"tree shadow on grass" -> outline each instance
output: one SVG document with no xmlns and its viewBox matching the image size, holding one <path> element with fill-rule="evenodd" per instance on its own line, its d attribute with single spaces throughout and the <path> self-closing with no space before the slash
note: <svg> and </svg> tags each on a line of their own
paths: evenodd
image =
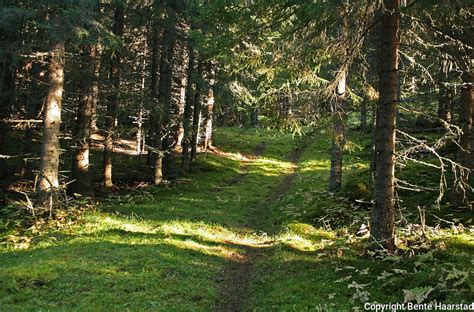
<svg viewBox="0 0 474 312">
<path fill-rule="evenodd" d="M 217 288 L 216 275 L 228 259 L 218 254 L 225 251 L 202 243 L 163 237 L 164 235 L 132 233 L 121 230 L 112 230 L 104 233 L 99 242 L 87 237 L 51 247 L 5 253 L 0 256 L 2 267 L 0 277 L 3 282 L 0 287 L 0 306 L 6 310 L 67 309 L 77 310 L 104 309 L 146 309 L 150 310 L 171 308 L 175 310 L 190 310 L 190 307 L 206 310 L 210 308 L 215 300 L 213 288 Z M 113 242 L 121 237 L 125 238 L 126 243 Z M 154 301 L 158 306 L 153 306 Z"/>
</svg>

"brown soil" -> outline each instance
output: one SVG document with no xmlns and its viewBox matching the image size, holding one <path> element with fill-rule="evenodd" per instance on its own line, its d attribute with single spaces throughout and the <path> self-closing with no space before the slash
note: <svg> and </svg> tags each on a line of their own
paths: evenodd
<svg viewBox="0 0 474 312">
<path fill-rule="evenodd" d="M 271 242 L 266 242 L 259 246 L 238 246 L 242 249 L 242 253 L 235 254 L 233 257 L 234 262 L 215 279 L 221 283 L 219 299 L 215 307 L 215 311 L 242 311 L 251 310 L 249 306 L 249 289 L 252 279 L 255 278 L 256 268 L 255 264 L 268 255 L 269 248 L 271 248 Z M 266 200 L 264 204 L 271 204 L 275 202 L 291 188 L 294 182 L 296 175 L 297 163 L 305 149 L 306 145 L 302 144 L 294 149 L 290 154 L 288 158 L 293 164 L 291 173 L 287 174 Z M 256 209 L 248 223 L 251 228 L 258 229 L 259 221 L 266 217 L 262 209 Z M 254 150 L 263 153 L 265 146 L 263 142 L 256 146 Z M 244 163 L 242 167 L 249 166 Z"/>
</svg>

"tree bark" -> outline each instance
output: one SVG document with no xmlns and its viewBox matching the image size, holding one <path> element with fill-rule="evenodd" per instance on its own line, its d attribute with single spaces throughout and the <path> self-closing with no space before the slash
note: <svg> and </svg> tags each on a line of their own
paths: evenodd
<svg viewBox="0 0 474 312">
<path fill-rule="evenodd" d="M 213 68 L 212 70 L 212 65 L 209 65 L 209 77 L 207 94 L 206 101 L 206 110 L 204 122 L 204 138 L 202 144 L 202 149 L 206 150 L 212 147 L 212 141 L 213 119 L 213 111 L 215 100 L 213 87 L 215 82 L 214 77 Z"/>
<path fill-rule="evenodd" d="M 149 159 L 153 161 L 154 172 L 153 181 L 155 185 L 162 183 L 163 179 L 162 164 L 162 160 L 163 156 L 161 151 L 162 149 L 162 129 L 161 116 L 162 114 L 160 108 L 161 104 L 159 101 L 159 83 L 161 83 L 161 79 L 158 79 L 158 74 L 161 73 L 161 68 L 165 66 L 161 64 L 166 56 L 162 55 L 160 60 L 159 50 L 160 40 L 158 31 L 155 27 L 155 32 L 152 55 L 152 64 L 151 68 L 152 72 L 151 77 L 151 94 L 153 99 L 153 103 L 157 102 L 152 108 L 150 122 L 150 130 L 153 131 L 150 143 L 154 148 L 149 155 Z M 166 49 L 164 45 L 162 49 Z"/>
<path fill-rule="evenodd" d="M 31 69 L 29 73 L 33 79 L 31 79 L 26 99 L 26 120 L 35 120 L 42 110 L 44 93 L 45 95 L 47 88 L 44 87 L 48 84 L 48 75 L 44 75 L 48 70 L 48 64 L 44 64 L 44 62 L 38 61 L 31 63 Z M 27 122 L 25 131 L 22 143 L 23 143 L 23 154 L 26 155 L 33 153 L 32 143 L 33 145 L 33 137 L 34 123 Z M 31 162 L 24 158 L 19 170 L 20 174 L 28 178 L 32 178 L 32 169 Z"/>
<path fill-rule="evenodd" d="M 8 129 L 8 124 L 2 121 L 9 118 L 12 110 L 12 104 L 14 97 L 15 91 L 16 85 L 15 87 L 16 70 L 10 68 L 10 63 L 5 59 L 0 66 L 1 83 L 0 86 L 0 149 L 0 153 L 5 153 L 5 143 L 7 135 Z"/>
<path fill-rule="evenodd" d="M 182 150 L 182 154 L 181 169 L 185 172 L 189 170 L 189 148 L 191 144 L 191 121 L 193 105 L 194 94 L 193 94 L 193 83 L 195 86 L 195 72 L 194 74 L 195 59 L 193 47 L 189 43 L 189 51 L 188 74 L 186 92 L 185 99 L 185 106 L 183 116 L 183 129 Z M 194 90 L 197 93 L 197 86 Z"/>
<path fill-rule="evenodd" d="M 462 110 L 460 115 L 460 119 L 462 130 L 462 134 L 459 142 L 460 148 L 457 155 L 457 162 L 466 169 L 462 169 L 455 184 L 453 206 L 457 208 L 463 207 L 472 209 L 472 203 L 469 202 L 469 180 L 470 172 L 468 171 L 474 169 L 474 129 L 473 125 L 474 119 L 474 74 L 470 72 L 467 72 L 462 75 L 463 83 L 461 90 L 461 106 Z"/>
<path fill-rule="evenodd" d="M 150 97 L 151 109 L 149 125 L 149 144 L 152 148 L 148 149 L 147 163 L 154 166 L 154 183 L 157 184 L 161 183 L 163 179 L 162 174 L 162 163 L 161 159 L 157 159 L 157 157 L 163 157 L 156 151 L 161 151 L 161 116 L 159 99 L 159 82 L 161 62 L 161 47 L 163 31 L 162 27 L 160 26 L 158 22 L 160 7 L 155 7 L 155 21 L 153 25 L 151 49 L 152 51 L 151 64 Z"/>
<path fill-rule="evenodd" d="M 91 129 L 92 133 L 96 133 L 99 129 L 97 125 L 97 107 L 99 100 L 99 91 L 100 59 L 101 49 L 99 45 L 96 45 L 96 55 L 94 65 L 94 72 L 92 83 L 92 97 L 91 120 Z"/>
<path fill-rule="evenodd" d="M 187 74 L 185 78 L 184 76 L 181 80 L 180 94 L 179 107 L 176 118 L 177 118 L 176 134 L 174 135 L 176 136 L 175 141 L 175 149 L 178 150 L 180 146 L 181 148 L 182 146 L 182 142 L 184 135 L 184 111 L 186 107 L 186 91 L 188 85 L 188 81 Z M 189 61 L 189 57 L 188 55 L 188 59 Z"/>
<path fill-rule="evenodd" d="M 121 81 L 121 52 L 119 47 L 111 56 L 111 65 L 109 77 L 112 87 L 111 93 L 108 98 L 106 118 L 106 132 L 104 145 L 103 162 L 103 173 L 104 187 L 109 188 L 113 187 L 112 170 L 112 159 L 114 146 L 114 134 L 118 111 L 119 93 Z M 113 32 L 117 37 L 122 37 L 124 32 L 124 9 L 120 4 L 115 8 Z"/>
<path fill-rule="evenodd" d="M 89 45 L 84 48 L 81 69 L 81 77 L 84 77 L 79 82 L 79 91 L 80 95 L 77 113 L 77 122 L 74 137 L 74 147 L 72 167 L 72 177 L 73 181 L 70 185 L 70 192 L 73 194 L 91 195 L 93 192 L 93 186 L 91 178 L 89 157 L 90 151 L 90 143 L 92 128 L 92 114 L 94 103 L 94 75 L 96 55 L 97 50 L 95 45 Z"/>
<path fill-rule="evenodd" d="M 201 122 L 201 96 L 202 66 L 202 62 L 200 61 L 198 62 L 197 71 L 195 76 L 196 82 L 196 89 L 194 95 L 193 106 L 192 129 L 191 144 L 191 148 L 190 161 L 195 161 L 197 157 L 197 152 Z"/>
<path fill-rule="evenodd" d="M 146 104 L 145 89 L 146 85 L 145 84 L 146 79 L 145 78 L 146 62 L 144 59 L 143 64 L 141 82 L 141 98 L 138 109 L 135 124 L 136 122 L 136 134 L 135 138 L 136 146 L 136 152 L 139 156 L 143 152 L 144 148 L 144 131 L 143 122 L 144 112 L 144 108 Z"/>
<path fill-rule="evenodd" d="M 57 42 L 52 45 L 51 52 L 51 58 L 49 66 L 49 82 L 50 86 L 47 95 L 44 107 L 44 113 L 43 128 L 40 163 L 40 171 L 38 185 L 38 196 L 35 205 L 38 208 L 49 208 L 50 213 L 56 205 L 57 198 L 56 193 L 59 187 L 58 174 L 60 150 L 60 141 L 59 141 L 61 117 L 61 105 L 63 93 L 64 75 L 64 42 Z"/>
<path fill-rule="evenodd" d="M 342 183 L 343 161 L 343 150 L 345 142 L 346 106 L 346 80 L 348 68 L 344 64 L 339 73 L 339 79 L 336 88 L 336 99 L 334 103 L 333 114 L 333 133 L 331 157 L 331 163 L 329 185 L 328 189 L 330 193 L 340 191 Z M 343 42 L 347 39 L 348 25 L 348 19 L 346 15 L 343 18 L 341 30 L 341 41 Z M 346 57 L 345 52 L 342 57 Z"/>
<path fill-rule="evenodd" d="M 173 130 L 174 125 L 173 124 L 172 115 L 174 112 L 172 93 L 173 83 L 173 69 L 172 71 L 176 40 L 176 13 L 173 9 L 169 8 L 169 16 L 167 26 L 164 31 L 163 38 L 163 47 L 161 59 L 159 91 L 159 98 L 160 112 L 162 113 L 160 125 L 161 131 L 157 131 L 163 138 L 161 146 L 164 154 L 160 164 L 162 166 L 162 170 L 165 176 L 170 177 L 174 171 L 173 157 L 172 150 L 174 146 L 175 134 Z"/>
<path fill-rule="evenodd" d="M 439 89 L 438 100 L 438 118 L 448 123 L 452 123 L 452 103 L 454 95 L 454 91 L 452 87 L 448 86 L 442 81 L 440 81 L 438 85 Z"/>
<path fill-rule="evenodd" d="M 337 97 L 334 105 L 333 116 L 333 136 L 331 154 L 331 163 L 329 185 L 328 192 L 336 192 L 341 190 L 343 166 L 343 148 L 345 144 L 345 137 L 346 113 L 347 108 L 346 101 L 346 80 L 347 70 L 345 67 L 338 82 L 336 90 L 336 95 Z"/>
<path fill-rule="evenodd" d="M 378 249 L 382 248 L 392 252 L 395 248 L 394 214 L 395 143 L 396 131 L 396 114 L 398 97 L 397 93 L 398 81 L 398 36 L 400 21 L 400 0 L 384 0 L 381 16 L 379 58 L 379 99 L 377 107 L 375 143 L 376 164 L 375 173 L 374 198 L 375 202 L 372 213 L 371 235 L 373 243 L 373 248 Z"/>
<path fill-rule="evenodd" d="M 366 100 L 363 100 L 360 106 L 360 129 L 363 131 L 367 129 L 367 104 Z"/>
<path fill-rule="evenodd" d="M 368 185 L 372 187 L 374 186 L 375 175 L 376 161 L 375 143 L 376 139 L 375 140 L 376 134 L 376 129 L 375 131 L 376 126 L 377 102 L 375 101 L 371 101 L 372 117 L 372 121 L 370 125 L 371 133 L 371 150 L 370 155 L 369 174 Z"/>
<path fill-rule="evenodd" d="M 137 129 L 135 141 L 136 141 L 136 153 L 140 155 L 143 151 L 144 147 L 144 136 L 143 121 L 144 109 L 143 104 L 140 104 L 139 108 L 138 109 L 136 120 L 136 125 Z"/>
</svg>

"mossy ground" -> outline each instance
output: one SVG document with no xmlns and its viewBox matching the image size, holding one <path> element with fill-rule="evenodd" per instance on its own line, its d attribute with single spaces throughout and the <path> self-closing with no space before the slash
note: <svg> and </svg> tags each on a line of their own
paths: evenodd
<svg viewBox="0 0 474 312">
<path fill-rule="evenodd" d="M 86 213 L 78 224 L 38 235 L 27 249 L 16 249 L 4 244 L 0 256 L 0 310 L 13 311 L 53 310 L 210 311 L 219 300 L 222 272 L 249 248 L 261 248 L 262 242 L 266 242 L 264 256 L 258 259 L 247 300 L 249 309 L 295 311 L 315 310 L 319 307 L 327 310 L 344 311 L 362 307 L 362 302 L 403 302 L 408 290 L 429 300 L 455 302 L 472 300 L 474 287 L 472 273 L 474 247 L 473 236 L 467 231 L 456 233 L 451 229 L 432 233 L 417 257 L 395 256 L 382 259 L 370 259 L 363 256 L 364 239 L 357 238 L 354 231 L 368 219 L 368 208 L 354 207 L 345 194 L 329 194 L 326 190 L 329 168 L 329 140 L 326 133 L 315 133 L 301 158 L 295 181 L 289 189 L 276 200 L 268 201 L 275 188 L 293 168 L 287 154 L 299 143 L 290 135 L 268 130 L 226 128 L 215 131 L 215 145 L 227 153 L 227 158 L 203 153 L 188 176 L 170 184 L 110 195 L 97 211 Z M 363 148 L 356 149 L 345 158 L 346 170 L 358 178 L 368 167 L 366 137 L 357 135 L 354 141 Z M 245 177 L 238 183 L 228 183 L 241 169 L 238 153 L 250 155 L 255 146 L 263 141 L 266 147 L 261 156 L 249 163 Z M 255 229 L 254 216 L 260 218 Z"/>
</svg>

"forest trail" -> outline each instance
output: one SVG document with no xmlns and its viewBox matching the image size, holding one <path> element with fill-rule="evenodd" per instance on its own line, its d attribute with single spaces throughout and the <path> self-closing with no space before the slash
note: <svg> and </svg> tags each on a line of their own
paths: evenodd
<svg viewBox="0 0 474 312">
<path fill-rule="evenodd" d="M 223 184 L 227 187 L 240 183 L 248 173 L 249 168 L 249 164 L 253 161 L 258 157 L 262 155 L 265 150 L 266 146 L 266 142 L 261 140 L 252 150 L 252 155 L 242 156 L 241 163 L 238 174 L 227 180 Z M 213 192 L 219 192 L 223 190 L 222 186 L 218 187 L 215 187 L 210 190 Z M 219 151 L 217 154 L 221 154 L 223 152 Z"/>
<path fill-rule="evenodd" d="M 249 131 L 243 132 L 239 129 L 227 129 L 216 134 L 216 149 L 207 154 L 202 154 L 189 177 L 166 185 L 129 192 L 111 194 L 98 210 L 85 213 L 81 221 L 63 230 L 43 233 L 32 241 L 18 241 L 16 249 L 4 249 L 0 256 L 4 269 L 0 273 L 0 278 L 11 281 L 0 289 L 0 305 L 13 309 L 34 309 L 39 307 L 52 310 L 68 306 L 81 311 L 94 304 L 111 309 L 157 310 L 205 310 L 238 311 L 246 309 L 253 300 L 252 287 L 256 273 L 256 265 L 272 254 L 271 248 L 275 246 L 272 234 L 277 233 L 280 224 L 274 223 L 273 205 L 292 185 L 301 149 L 293 149 L 294 138 L 289 134 Z M 66 294 L 60 289 L 71 289 Z"/>
<path fill-rule="evenodd" d="M 361 240 L 338 231 L 319 227 L 315 217 L 332 213 L 338 220 L 348 215 L 363 218 L 366 211 L 351 210 L 327 191 L 330 161 L 327 152 L 330 148 L 328 136 L 321 132 L 308 133 L 298 144 L 292 135 L 270 130 L 226 128 L 216 131 L 214 138 L 216 149 L 201 155 L 188 176 L 160 186 L 112 193 L 94 210 L 86 211 L 78 222 L 59 229 L 43 230 L 30 237 L 11 235 L 8 244 L 0 245 L 0 302 L 0 310 L 17 311 L 87 311 L 93 306 L 105 311 L 244 311 L 252 310 L 305 311 L 350 311 L 354 305 L 362 308 L 361 296 L 382 302 L 404 301 L 402 290 L 417 287 L 407 284 L 407 277 L 414 281 L 427 281 L 433 273 L 444 276 L 472 265 L 472 242 L 470 236 L 454 236 L 443 254 L 450 257 L 448 261 L 436 258 L 443 264 L 418 266 L 419 258 L 389 264 L 360 257 Z M 349 166 L 360 165 L 361 150 L 344 158 Z M 374 275 L 392 283 L 385 288 L 372 281 Z M 466 292 L 453 292 L 454 300 L 468 298 Z M 141 163 L 131 161 L 123 164 L 128 168 Z M 364 294 L 349 286 L 364 286 Z"/>
<path fill-rule="evenodd" d="M 214 311 L 244 311 L 248 310 L 249 300 L 250 296 L 249 287 L 253 279 L 257 277 L 255 270 L 256 262 L 263 261 L 270 251 L 274 241 L 270 239 L 265 239 L 256 246 L 252 246 L 244 245 L 239 247 L 245 252 L 233 254 L 234 262 L 227 268 L 223 270 L 222 275 L 217 278 L 221 281 L 220 295 Z M 291 163 L 290 172 L 286 173 L 278 184 L 266 199 L 262 201 L 261 205 L 255 206 L 246 226 L 256 235 L 267 238 L 271 234 L 261 230 L 263 226 L 262 221 L 269 218 L 268 214 L 270 211 L 264 207 L 270 206 L 280 199 L 293 186 L 298 167 L 298 162 L 305 149 L 306 144 L 300 144 L 290 152 L 288 159 Z M 261 156 L 265 150 L 266 144 L 262 140 L 253 150 L 256 157 Z M 248 162 L 244 162 L 238 175 L 239 183 L 244 178 L 248 171 Z"/>
</svg>

